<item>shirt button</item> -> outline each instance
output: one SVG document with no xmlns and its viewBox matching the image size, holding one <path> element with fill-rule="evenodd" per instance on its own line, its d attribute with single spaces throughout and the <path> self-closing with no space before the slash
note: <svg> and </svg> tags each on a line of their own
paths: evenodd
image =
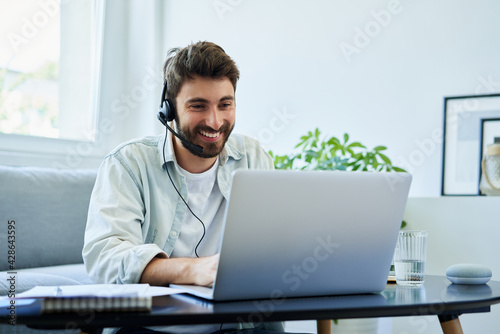
<svg viewBox="0 0 500 334">
<path fill-rule="evenodd" d="M 178 233 L 175 231 L 171 231 L 170 235 L 173 237 L 176 237 Z"/>
</svg>

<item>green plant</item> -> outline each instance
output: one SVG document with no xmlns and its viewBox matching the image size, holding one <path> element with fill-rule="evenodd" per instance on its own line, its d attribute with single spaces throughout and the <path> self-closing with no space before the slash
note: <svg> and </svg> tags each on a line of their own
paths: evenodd
<svg viewBox="0 0 500 334">
<path fill-rule="evenodd" d="M 342 140 L 336 137 L 322 138 L 320 129 L 316 128 L 314 131 L 310 131 L 305 135 L 301 137 L 299 143 L 294 147 L 300 149 L 300 152 L 286 155 L 276 155 L 271 151 L 269 152 L 274 160 L 275 169 L 327 170 L 368 171 L 389 171 L 404 172 L 405 170 L 399 167 L 393 165 L 388 156 L 383 153 L 388 147 L 382 146 L 377 146 L 370 150 L 358 141 L 350 141 L 350 136 L 346 133 L 344 134 Z"/>
</svg>

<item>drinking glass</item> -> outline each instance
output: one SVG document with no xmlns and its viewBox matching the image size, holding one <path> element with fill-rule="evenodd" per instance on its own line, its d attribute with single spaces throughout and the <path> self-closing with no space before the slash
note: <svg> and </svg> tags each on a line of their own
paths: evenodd
<svg viewBox="0 0 500 334">
<path fill-rule="evenodd" d="M 394 256 L 394 260 L 396 280 L 397 284 L 408 286 L 419 286 L 423 284 L 425 279 L 425 267 L 427 248 L 427 242 L 428 232 L 421 230 L 410 230 L 406 231 L 400 231 L 399 234 Z"/>
</svg>

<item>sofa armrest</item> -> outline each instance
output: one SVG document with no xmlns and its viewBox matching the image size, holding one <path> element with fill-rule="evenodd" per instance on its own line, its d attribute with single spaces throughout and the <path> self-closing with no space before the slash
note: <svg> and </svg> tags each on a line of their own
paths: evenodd
<svg viewBox="0 0 500 334">
<path fill-rule="evenodd" d="M 29 167 L 14 167 L 0 166 L 0 245 L 15 244 L 15 269 L 78 263 L 83 263 L 81 253 L 90 197 L 97 174 L 97 170 L 63 170 Z M 8 247 L 1 247 L 0 254 L 0 271 L 11 270 L 8 260 Z M 7 231 L 16 237 L 8 239 Z"/>
</svg>

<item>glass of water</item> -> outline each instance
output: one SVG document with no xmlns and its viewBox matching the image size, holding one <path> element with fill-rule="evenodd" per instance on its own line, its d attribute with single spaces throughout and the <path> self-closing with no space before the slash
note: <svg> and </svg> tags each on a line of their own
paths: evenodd
<svg viewBox="0 0 500 334">
<path fill-rule="evenodd" d="M 410 230 L 406 231 L 400 231 L 399 234 L 394 256 L 394 260 L 396 280 L 397 284 L 408 286 L 419 286 L 423 284 L 425 279 L 425 267 L 427 248 L 427 242 L 428 232 L 421 230 Z"/>
</svg>

